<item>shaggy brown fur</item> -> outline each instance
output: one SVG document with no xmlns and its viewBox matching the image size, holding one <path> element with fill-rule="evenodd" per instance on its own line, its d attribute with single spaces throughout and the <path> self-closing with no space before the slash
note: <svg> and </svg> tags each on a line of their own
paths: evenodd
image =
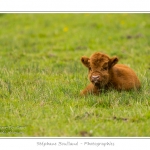
<svg viewBox="0 0 150 150">
<path fill-rule="evenodd" d="M 105 54 L 104 54 L 97 52 L 96 52 L 89 58 L 85 56 L 84 55 L 81 59 L 81 62 L 89 69 L 89 73 L 88 75 L 89 79 L 91 82 L 81 93 L 81 95 L 85 95 L 89 93 L 99 94 L 101 90 L 102 89 L 106 90 L 110 88 L 113 88 L 117 90 L 124 90 L 139 89 L 140 87 L 140 82 L 135 73 L 132 69 L 125 65 L 121 64 L 117 64 L 118 60 L 118 58 L 117 57 L 113 57 L 111 58 Z"/>
</svg>

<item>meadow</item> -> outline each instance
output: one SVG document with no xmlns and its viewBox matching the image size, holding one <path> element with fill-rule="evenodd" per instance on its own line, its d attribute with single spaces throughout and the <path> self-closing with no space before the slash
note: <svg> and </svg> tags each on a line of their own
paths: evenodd
<svg viewBox="0 0 150 150">
<path fill-rule="evenodd" d="M 80 137 L 84 136 L 101 137 L 146 137 L 150 136 L 150 53 L 150 14 L 102 14 L 104 13 L 94 14 L 87 13 L 79 14 L 17 14 L 0 14 L 0 136 L 5 137 Z M 87 76 L 89 71 L 80 63 L 80 59 L 83 55 L 88 56 L 95 52 L 102 52 L 112 56 L 119 56 L 119 63 L 128 65 L 137 73 L 142 85 L 140 91 L 118 92 L 114 90 L 103 93 L 99 96 L 89 95 L 85 97 L 80 97 L 80 92 L 89 82 Z"/>
</svg>

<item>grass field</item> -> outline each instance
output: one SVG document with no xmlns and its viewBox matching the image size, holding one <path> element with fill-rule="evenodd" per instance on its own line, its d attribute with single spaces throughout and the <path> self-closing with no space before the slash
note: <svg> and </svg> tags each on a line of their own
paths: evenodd
<svg viewBox="0 0 150 150">
<path fill-rule="evenodd" d="M 150 14 L 0 14 L 0 136 L 50 136 L 75 137 L 86 136 L 105 137 L 109 136 L 113 137 L 150 136 Z M 79 93 L 89 82 L 87 78 L 88 70 L 80 63 L 80 58 L 84 55 L 88 56 L 97 51 L 103 52 L 111 56 L 119 56 L 119 63 L 125 64 L 131 67 L 137 74 L 141 82 L 142 86 L 141 90 L 137 92 L 133 91 L 127 92 L 108 91 L 107 93 L 103 93 L 99 96 L 90 95 L 86 97 L 80 97 Z"/>
</svg>

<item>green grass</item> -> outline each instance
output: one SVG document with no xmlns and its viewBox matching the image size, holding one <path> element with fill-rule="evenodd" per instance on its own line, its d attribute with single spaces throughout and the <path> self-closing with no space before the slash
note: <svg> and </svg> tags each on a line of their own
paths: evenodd
<svg viewBox="0 0 150 150">
<path fill-rule="evenodd" d="M 105 137 L 109 136 L 114 137 L 123 136 L 127 137 L 134 136 L 150 136 L 150 54 L 150 14 L 0 14 L 0 119 L 0 136 L 65 136 L 70 137 L 75 136 L 86 136 Z M 87 78 L 87 69 L 80 63 L 80 57 L 84 55 L 89 56 L 96 51 L 100 51 L 112 56 L 116 55 L 120 58 L 119 63 L 126 64 L 135 70 L 142 84 L 141 90 L 137 92 L 135 91 L 125 92 L 109 91 L 98 96 L 90 95 L 86 97 L 80 97 L 79 93 L 89 82 Z"/>
</svg>

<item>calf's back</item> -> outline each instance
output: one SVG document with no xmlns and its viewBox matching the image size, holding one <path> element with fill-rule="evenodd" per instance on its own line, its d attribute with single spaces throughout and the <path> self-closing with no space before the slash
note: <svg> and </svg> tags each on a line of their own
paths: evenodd
<svg viewBox="0 0 150 150">
<path fill-rule="evenodd" d="M 118 90 L 125 90 L 136 89 L 140 88 L 140 82 L 138 78 L 133 70 L 127 66 L 122 64 L 116 64 L 115 67 L 114 65 L 110 71 L 110 77 L 109 84 L 112 84 L 113 87 Z"/>
</svg>

